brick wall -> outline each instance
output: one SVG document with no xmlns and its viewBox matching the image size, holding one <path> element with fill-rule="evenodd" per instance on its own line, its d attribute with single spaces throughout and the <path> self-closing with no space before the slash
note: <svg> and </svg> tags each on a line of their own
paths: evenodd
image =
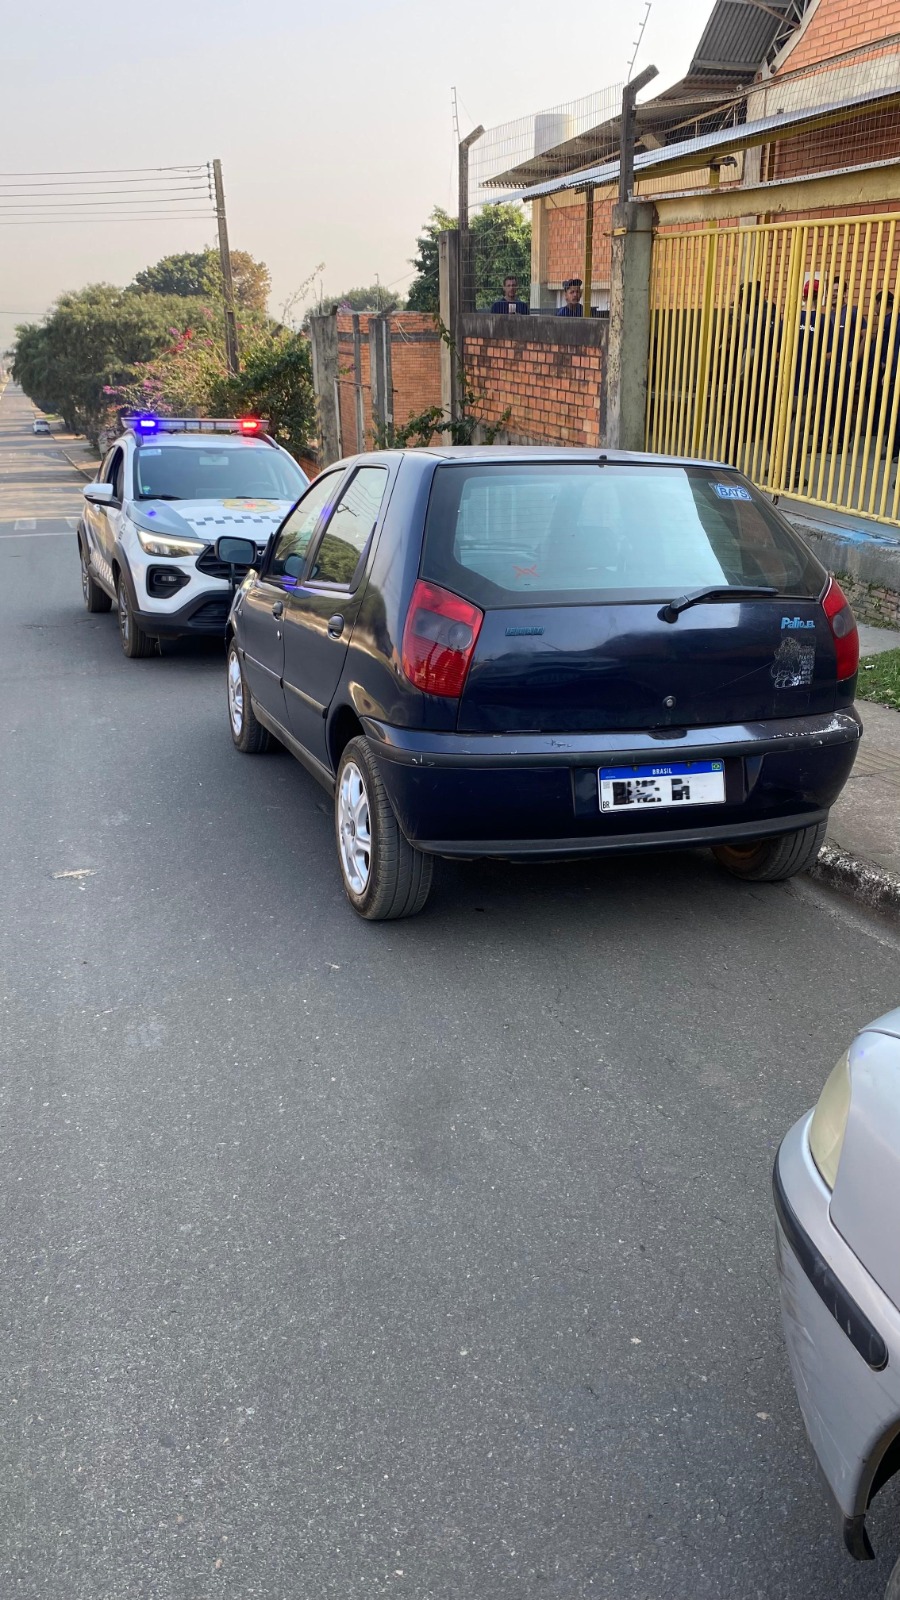
<svg viewBox="0 0 900 1600">
<path fill-rule="evenodd" d="M 573 204 L 564 196 L 551 196 L 547 202 L 546 219 L 546 246 L 543 260 L 540 264 L 540 280 L 556 286 L 571 276 L 583 277 L 585 241 L 585 207 L 582 198 Z M 592 260 L 592 276 L 595 285 L 608 285 L 611 273 L 612 199 L 602 200 L 595 200 Z"/>
<path fill-rule="evenodd" d="M 869 43 L 876 43 L 893 34 L 900 33 L 900 0 L 869 0 L 869 4 L 861 5 L 859 0 L 821 0 L 800 40 L 783 62 L 782 72 L 793 72 Z"/>
<path fill-rule="evenodd" d="M 604 439 L 607 326 L 598 320 L 514 318 L 467 315 L 463 320 L 465 362 L 470 383 L 480 397 L 480 408 L 487 422 L 498 422 L 508 408 L 510 413 L 501 436 L 514 443 L 559 444 L 599 447 Z"/>
<path fill-rule="evenodd" d="M 394 422 L 400 426 L 412 416 L 441 403 L 440 338 L 431 314 L 413 312 L 396 312 L 389 317 Z M 342 452 L 346 455 L 372 448 L 374 440 L 372 418 L 369 334 L 374 315 L 369 313 L 359 313 L 359 360 L 363 438 L 357 442 L 357 383 L 354 359 L 354 317 L 352 313 L 338 313 L 339 391 Z"/>
<path fill-rule="evenodd" d="M 858 621 L 878 626 L 888 626 L 895 629 L 900 628 L 900 592 L 881 585 L 864 582 L 847 573 L 837 573 L 837 578 L 849 601 Z"/>
</svg>

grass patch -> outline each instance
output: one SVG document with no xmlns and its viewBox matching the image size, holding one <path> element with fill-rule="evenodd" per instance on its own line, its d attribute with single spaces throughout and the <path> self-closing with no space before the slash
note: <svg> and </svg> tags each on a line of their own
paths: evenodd
<svg viewBox="0 0 900 1600">
<path fill-rule="evenodd" d="M 857 696 L 900 711 L 900 649 L 894 649 L 878 655 L 863 657 L 860 662 L 857 690 Z"/>
</svg>

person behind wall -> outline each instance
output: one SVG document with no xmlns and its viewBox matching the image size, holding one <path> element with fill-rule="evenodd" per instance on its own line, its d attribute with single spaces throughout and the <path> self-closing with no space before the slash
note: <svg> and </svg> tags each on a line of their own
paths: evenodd
<svg viewBox="0 0 900 1600">
<path fill-rule="evenodd" d="M 583 284 L 581 278 L 570 278 L 563 282 L 564 302 L 556 311 L 557 316 L 583 317 L 584 312 L 581 300 Z"/>
<path fill-rule="evenodd" d="M 518 298 L 518 286 L 516 277 L 508 274 L 503 281 L 503 297 L 494 301 L 490 309 L 493 314 L 512 314 L 527 315 L 529 311 L 528 305 Z"/>
</svg>

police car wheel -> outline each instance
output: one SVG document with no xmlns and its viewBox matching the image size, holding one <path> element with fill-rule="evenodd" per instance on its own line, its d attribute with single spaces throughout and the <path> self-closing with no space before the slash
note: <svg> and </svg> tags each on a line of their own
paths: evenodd
<svg viewBox="0 0 900 1600">
<path fill-rule="evenodd" d="M 148 657 L 154 653 L 156 641 L 138 626 L 133 614 L 126 585 L 120 575 L 117 581 L 117 609 L 120 641 L 125 655 L 130 659 L 140 659 Z"/>
<path fill-rule="evenodd" d="M 112 600 L 94 580 L 90 571 L 85 547 L 79 540 L 79 550 L 81 569 L 81 577 L 83 598 L 86 610 L 93 614 L 108 612 L 111 608 Z"/>
<path fill-rule="evenodd" d="M 233 640 L 229 643 L 227 654 L 226 677 L 229 722 L 233 741 L 237 749 L 244 753 L 263 753 L 268 750 L 273 742 L 269 733 L 256 718 L 251 697 L 236 644 Z"/>
<path fill-rule="evenodd" d="M 713 854 L 718 863 L 732 875 L 746 881 L 761 882 L 783 881 L 810 868 L 818 857 L 825 835 L 827 823 L 822 823 L 774 838 L 749 843 L 745 846 L 725 845 L 713 847 Z"/>
</svg>

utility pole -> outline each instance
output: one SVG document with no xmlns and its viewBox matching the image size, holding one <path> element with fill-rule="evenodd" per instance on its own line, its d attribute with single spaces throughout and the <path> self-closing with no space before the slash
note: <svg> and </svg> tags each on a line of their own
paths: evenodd
<svg viewBox="0 0 900 1600">
<path fill-rule="evenodd" d="M 620 143 L 619 204 L 629 200 L 633 186 L 634 176 L 635 110 L 636 94 L 658 75 L 658 69 L 652 65 L 646 68 L 633 80 L 627 83 L 623 92 Z"/>
<path fill-rule="evenodd" d="M 230 373 L 237 376 L 239 369 L 239 353 L 233 280 L 228 237 L 221 161 L 217 158 L 213 163 L 213 171 L 220 260 L 223 284 L 226 349 L 227 360 Z"/>
<path fill-rule="evenodd" d="M 458 144 L 458 228 L 459 234 L 460 308 L 464 311 L 474 310 L 475 289 L 472 271 L 469 225 L 469 149 L 484 133 L 484 127 L 480 125 Z"/>
</svg>

